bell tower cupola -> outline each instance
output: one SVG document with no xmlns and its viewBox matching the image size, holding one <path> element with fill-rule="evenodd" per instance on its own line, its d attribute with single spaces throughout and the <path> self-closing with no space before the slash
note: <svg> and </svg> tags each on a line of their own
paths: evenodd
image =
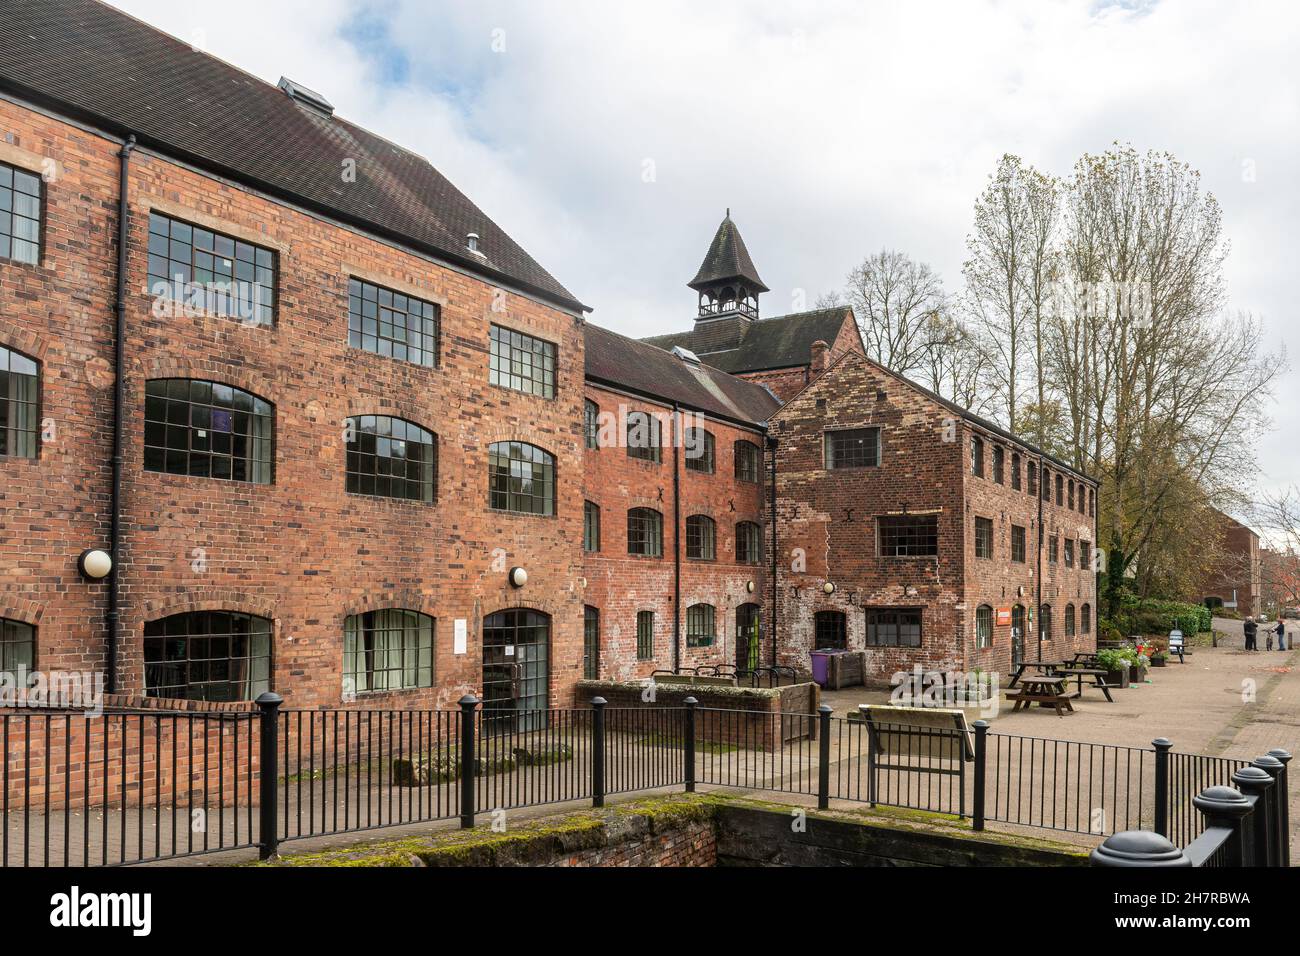
<svg viewBox="0 0 1300 956">
<path fill-rule="evenodd" d="M 724 324 L 733 324 L 738 319 L 743 326 L 759 318 L 759 295 L 769 290 L 760 278 L 737 227 L 732 220 L 728 208 L 726 216 L 718 228 L 698 273 L 688 286 L 699 294 L 696 327 L 721 320 L 732 320 Z"/>
</svg>

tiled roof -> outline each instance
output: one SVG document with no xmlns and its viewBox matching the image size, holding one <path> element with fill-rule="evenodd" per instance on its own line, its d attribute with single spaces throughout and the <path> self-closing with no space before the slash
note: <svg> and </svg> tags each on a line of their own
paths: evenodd
<svg viewBox="0 0 1300 956">
<path fill-rule="evenodd" d="M 296 103 L 286 92 L 95 0 L 0 0 L 0 89 L 118 136 L 134 133 L 142 145 L 442 259 L 574 311 L 585 307 L 425 159 L 345 120 Z M 467 251 L 466 238 L 471 231 L 479 235 L 482 258 Z M 344 160 L 355 160 L 356 182 L 343 182 Z M 306 78 L 312 86 L 328 77 L 328 64 L 321 64 L 321 78 Z"/>
<path fill-rule="evenodd" d="M 821 340 L 832 346 L 845 321 L 853 321 L 851 310 L 846 307 L 826 309 L 758 320 L 748 325 L 738 347 L 720 351 L 712 351 L 699 347 L 708 339 L 706 323 L 691 331 L 651 337 L 641 340 L 667 350 L 678 346 L 694 351 L 710 366 L 735 374 L 770 369 L 797 367 L 809 364 L 812 343 Z"/>
<path fill-rule="evenodd" d="M 750 424 L 764 424 L 781 405 L 775 396 L 763 386 L 738 378 L 705 365 L 696 365 L 660 348 L 618 334 L 587 322 L 585 326 L 585 369 L 588 380 L 621 388 L 669 403 L 675 401 L 686 409 Z"/>
<path fill-rule="evenodd" d="M 731 219 L 728 212 L 717 231 L 696 276 L 688 285 L 692 289 L 701 290 L 726 280 L 745 279 L 753 290 L 760 292 L 768 291 L 768 287 L 763 284 L 738 229 Z"/>
</svg>

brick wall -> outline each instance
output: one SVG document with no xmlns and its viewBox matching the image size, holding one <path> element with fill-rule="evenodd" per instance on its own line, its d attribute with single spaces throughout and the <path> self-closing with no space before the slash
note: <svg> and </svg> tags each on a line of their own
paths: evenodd
<svg viewBox="0 0 1300 956">
<path fill-rule="evenodd" d="M 737 563 L 735 550 L 736 524 L 746 520 L 764 527 L 765 472 L 756 484 L 735 479 L 735 441 L 746 440 L 763 449 L 762 433 L 707 419 L 702 424 L 715 438 L 715 471 L 710 475 L 685 468 L 685 451 L 675 459 L 672 447 L 663 448 L 660 464 L 629 457 L 622 441 L 622 425 L 613 429 L 619 445 L 585 450 L 585 498 L 599 506 L 601 517 L 600 552 L 584 554 L 585 603 L 599 610 L 601 631 L 600 676 L 616 680 L 636 679 L 673 666 L 674 549 L 681 534 L 680 664 L 736 663 L 736 612 L 741 604 L 759 605 L 763 591 L 766 559 L 754 565 Z M 652 508 L 663 515 L 663 556 L 655 559 L 627 554 L 627 512 L 636 507 Z M 585 396 L 622 423 L 627 411 L 645 411 L 671 417 L 671 407 L 588 384 Z M 686 558 L 685 527 L 689 515 L 705 514 L 716 523 L 716 558 L 710 562 Z M 686 609 L 697 602 L 714 606 L 716 639 L 712 646 L 688 647 L 686 636 Z M 654 611 L 654 655 L 650 660 L 637 659 L 637 611 Z M 679 476 L 679 528 L 673 526 L 674 466 Z M 671 442 L 671 427 L 662 427 L 662 441 Z"/>
<path fill-rule="evenodd" d="M 367 697 L 359 706 L 446 706 L 481 684 L 478 641 L 483 616 L 504 607 L 529 606 L 551 615 L 551 701 L 563 706 L 582 667 L 580 403 L 583 365 L 581 329 L 573 316 L 140 151 L 133 159 L 127 311 L 121 689 L 141 691 L 143 623 L 183 611 L 222 609 L 250 612 L 274 620 L 273 687 L 296 706 L 338 705 L 342 693 L 342 627 L 345 616 L 372 608 L 406 607 L 435 616 L 435 688 Z M 0 102 L 0 128 L 12 150 L 58 163 L 59 175 L 46 186 L 44 259 L 40 267 L 0 263 L 0 341 L 41 361 L 42 413 L 58 433 L 34 461 L 0 458 L 0 496 L 6 531 L 0 543 L 0 615 L 38 625 L 38 668 L 103 669 L 105 585 L 83 583 L 74 566 L 82 548 L 107 547 L 117 171 L 116 144 L 12 104 Z M 146 379 L 199 377 L 238 386 L 274 403 L 276 414 L 275 484 L 261 486 L 143 471 L 143 406 Z M 219 316 L 157 318 L 145 288 L 149 209 L 255 240 L 279 253 L 276 327 L 251 327 Z M 359 414 L 390 414 L 411 420 L 438 434 L 437 502 L 433 505 L 349 495 L 344 492 L 344 419 Z M 441 363 L 432 370 L 348 347 L 347 280 L 352 274 L 441 304 Z M 528 440 L 556 456 L 558 515 L 552 518 L 494 513 L 487 508 L 487 445 L 503 439 Z M 559 360 L 557 398 L 548 401 L 488 384 L 488 331 L 492 321 L 557 343 Z M 453 655 L 452 621 L 468 620 L 469 653 Z M 505 573 L 518 564 L 531 575 L 523 591 L 509 588 Z"/>
<path fill-rule="evenodd" d="M 1011 653 L 1010 626 L 994 626 L 992 648 L 977 649 L 975 633 L 976 608 L 985 603 L 996 609 L 1022 603 L 1027 610 L 1035 606 L 1037 499 L 1025 489 L 1010 488 L 1011 443 L 1005 443 L 1004 484 L 992 480 L 991 457 L 995 436 L 985 434 L 985 478 L 970 475 L 971 424 L 957 420 L 951 410 L 866 360 L 850 355 L 778 412 L 774 419 L 777 454 L 778 534 L 780 552 L 778 598 L 781 663 L 807 667 L 818 611 L 844 612 L 849 650 L 864 650 L 868 680 L 879 684 L 918 665 L 927 670 L 1009 670 Z M 1078 568 L 1078 543 L 1073 570 L 1044 563 L 1044 602 L 1056 606 L 1052 640 L 1043 642 L 1042 658 L 1060 657 L 1091 644 L 1092 634 L 1064 638 L 1065 604 L 1076 604 L 1076 631 L 1083 602 L 1091 606 L 1095 634 L 1095 576 Z M 937 516 L 939 553 L 937 558 L 877 557 L 876 517 L 905 513 Z M 867 427 L 881 428 L 880 467 L 831 471 L 824 467 L 823 435 L 828 431 Z M 866 608 L 921 608 L 924 632 L 920 649 L 866 646 Z M 1093 543 L 1091 517 L 1044 501 L 1047 532 Z M 987 517 L 994 521 L 993 559 L 975 558 L 974 518 Z M 1026 563 L 1011 562 L 1011 526 L 1026 527 Z M 1026 636 L 1025 658 L 1037 658 L 1036 642 Z M 827 581 L 835 586 L 832 595 L 823 590 Z M 1019 448 L 1024 468 L 1028 451 Z"/>
<path fill-rule="evenodd" d="M 560 867 L 713 867 L 716 863 L 717 836 L 712 820 L 685 824 L 662 833 L 651 833 L 623 843 L 580 851 L 560 858 L 548 865 Z"/>
</svg>

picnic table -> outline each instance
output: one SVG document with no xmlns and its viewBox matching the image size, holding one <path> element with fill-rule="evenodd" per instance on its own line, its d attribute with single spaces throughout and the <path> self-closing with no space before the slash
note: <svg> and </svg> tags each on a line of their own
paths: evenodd
<svg viewBox="0 0 1300 956">
<path fill-rule="evenodd" d="M 1105 676 L 1108 672 L 1105 668 L 1078 666 L 1073 666 L 1064 669 L 1059 673 L 1068 681 L 1072 677 L 1077 677 L 1077 690 L 1072 698 L 1077 699 L 1082 698 L 1084 686 L 1084 676 L 1092 677 L 1091 686 L 1095 686 L 1101 690 L 1108 702 L 1113 702 L 1109 687 L 1105 681 Z"/>
<path fill-rule="evenodd" d="M 1007 693 L 1007 699 L 1014 701 L 1013 713 L 1018 711 L 1023 707 L 1028 708 L 1035 702 L 1055 708 L 1058 717 L 1063 717 L 1065 711 L 1074 712 L 1068 695 L 1062 692 L 1067 678 L 1041 675 L 1026 675 L 1021 678 L 1021 689 Z"/>
<path fill-rule="evenodd" d="M 1037 670 L 1044 676 L 1061 676 L 1067 683 L 1072 678 L 1077 678 L 1077 690 L 1071 699 L 1081 699 L 1083 694 L 1085 677 L 1092 677 L 1091 685 L 1101 689 L 1108 702 L 1113 702 L 1109 687 L 1105 682 L 1106 669 L 1088 665 L 1088 653 L 1077 654 L 1070 661 L 1026 661 L 1014 665 L 1014 672 L 1008 684 L 1008 690 L 1025 681 L 1024 672 L 1029 669 Z"/>
<path fill-rule="evenodd" d="M 1014 671 L 1008 685 L 1008 689 L 1014 688 L 1024 677 L 1024 672 L 1029 669 L 1036 669 L 1046 676 L 1052 676 L 1066 665 L 1063 661 L 1022 661 L 1013 665 Z"/>
</svg>

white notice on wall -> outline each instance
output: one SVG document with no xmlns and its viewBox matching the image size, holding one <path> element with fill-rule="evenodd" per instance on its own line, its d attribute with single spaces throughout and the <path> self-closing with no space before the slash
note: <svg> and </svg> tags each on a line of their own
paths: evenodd
<svg viewBox="0 0 1300 956">
<path fill-rule="evenodd" d="M 454 624 L 454 642 L 453 653 L 457 655 L 462 655 L 467 653 L 467 619 L 455 619 Z"/>
</svg>

